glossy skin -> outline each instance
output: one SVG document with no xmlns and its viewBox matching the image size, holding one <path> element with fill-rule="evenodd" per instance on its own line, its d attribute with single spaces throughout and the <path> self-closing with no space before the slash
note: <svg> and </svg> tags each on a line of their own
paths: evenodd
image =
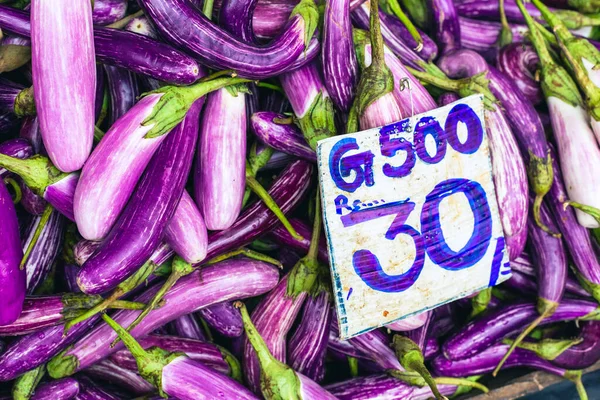
<svg viewBox="0 0 600 400">
<path fill-rule="evenodd" d="M 298 127 L 294 124 L 279 124 L 273 121 L 277 118 L 286 119 L 285 115 L 279 114 L 272 112 L 258 112 L 252 115 L 251 121 L 252 130 L 259 139 L 268 146 L 285 153 L 293 155 L 311 162 L 316 162 L 316 154 L 307 143 Z"/>
<path fill-rule="evenodd" d="M 234 97 L 226 88 L 215 91 L 209 94 L 206 103 L 206 109 L 202 118 L 194 178 L 194 197 L 203 216 L 206 226 L 210 230 L 223 230 L 229 228 L 237 219 L 241 210 L 245 187 L 246 159 L 246 133 L 247 123 L 246 116 L 245 93 L 239 93 Z"/>
<path fill-rule="evenodd" d="M 94 134 L 94 105 L 96 82 L 95 50 L 93 36 L 91 3 L 86 0 L 61 0 L 54 2 L 34 0 L 32 4 L 31 27 L 33 79 L 35 89 L 34 96 L 44 144 L 50 158 L 55 166 L 63 172 L 71 172 L 81 169 L 91 151 Z"/>
<path fill-rule="evenodd" d="M 258 1 L 254 0 L 224 0 L 219 10 L 219 22 L 222 27 L 236 37 L 247 43 L 256 43 L 256 39 L 254 36 L 252 21 L 255 8 L 257 7 Z"/>
<path fill-rule="evenodd" d="M 84 377 L 80 379 L 80 390 L 79 394 L 75 398 L 75 400 L 121 400 L 117 395 L 110 393 L 96 384 L 88 378 Z"/>
<path fill-rule="evenodd" d="M 97 26 L 94 30 L 94 42 L 96 54 L 100 62 L 128 69 L 134 72 L 150 76 L 169 83 L 186 85 L 194 82 L 201 77 L 201 69 L 194 59 L 168 45 L 134 33 Z M 25 37 L 30 37 L 31 33 L 28 13 L 6 6 L 0 5 L 0 27 L 9 31 Z"/>
<path fill-rule="evenodd" d="M 35 389 L 35 391 L 30 400 L 69 400 L 75 398 L 79 392 L 80 388 L 78 381 L 72 378 L 65 378 L 59 380 L 42 383 Z"/>
<path fill-rule="evenodd" d="M 109 359 L 105 359 L 98 362 L 86 369 L 86 374 L 92 377 L 109 382 L 114 385 L 124 389 L 136 395 L 149 395 L 155 392 L 155 387 L 140 376 L 137 372 L 137 368 L 133 371 L 128 369 L 122 368 L 118 366 Z"/>
<path fill-rule="evenodd" d="M 25 87 L 19 84 L 17 84 L 4 78 L 0 78 L 0 110 L 3 112 L 7 111 L 10 112 L 14 112 L 14 106 L 17 96 Z"/>
<path fill-rule="evenodd" d="M 497 65 L 500 71 L 513 79 L 518 87 L 528 100 L 534 105 L 541 103 L 543 99 L 543 95 L 540 84 L 535 79 L 535 72 L 538 66 L 539 58 L 533 47 L 529 45 L 521 43 L 512 43 L 502 48 L 498 56 Z"/>
<path fill-rule="evenodd" d="M 480 352 L 512 334 L 518 332 L 535 319 L 538 314 L 534 303 L 519 303 L 498 309 L 465 325 L 461 330 L 450 337 L 442 347 L 444 356 L 452 360 L 458 360 L 470 357 Z M 583 300 L 563 299 L 554 314 L 541 322 L 539 326 L 559 321 L 567 321 L 582 318 L 596 309 L 596 305 L 592 302 Z"/>
<path fill-rule="evenodd" d="M 136 76 L 132 72 L 118 67 L 110 66 L 104 66 L 107 78 L 107 84 L 110 95 L 110 109 L 108 126 L 112 126 L 116 121 L 134 106 L 140 93 L 139 92 Z"/>
<path fill-rule="evenodd" d="M 296 231 L 302 236 L 304 240 L 299 241 L 292 237 L 287 230 L 281 225 L 276 227 L 272 232 L 271 238 L 278 243 L 282 245 L 299 251 L 299 253 L 307 253 L 310 246 L 311 228 L 303 220 L 292 218 L 290 222 Z M 328 251 L 325 238 L 322 236 L 319 242 L 318 259 L 322 262 L 327 263 L 329 260 L 328 255 Z"/>
<path fill-rule="evenodd" d="M 184 0 L 144 0 L 139 3 L 147 14 L 155 23 L 165 38 L 172 43 L 186 49 L 197 57 L 203 64 L 216 69 L 232 69 L 237 71 L 240 76 L 256 79 L 261 79 L 277 75 L 288 69 L 291 63 L 303 56 L 304 44 L 305 22 L 301 16 L 293 17 L 282 34 L 277 39 L 267 46 L 258 47 L 246 44 L 237 39 L 232 35 L 211 22 L 197 11 L 194 6 Z"/>
<path fill-rule="evenodd" d="M 425 312 L 416 316 L 407 318 L 399 321 L 394 322 L 390 324 L 386 325 L 386 328 L 394 331 L 411 331 L 418 328 L 422 327 L 426 323 L 428 319 L 429 312 Z"/>
<path fill-rule="evenodd" d="M 49 186 L 44 193 L 44 199 L 57 210 L 71 221 L 75 221 L 73 200 L 75 195 L 76 188 L 79 180 L 79 173 L 72 173 L 59 181 Z"/>
<path fill-rule="evenodd" d="M 322 59 L 324 82 L 328 92 L 337 108 L 344 112 L 348 112 L 354 100 L 358 83 L 358 65 L 352 39 L 352 25 L 350 15 L 350 0 L 333 0 L 326 2 L 325 7 Z"/>
<path fill-rule="evenodd" d="M 47 154 L 44 148 L 41 133 L 39 129 L 39 122 L 37 117 L 24 117 L 19 134 L 20 138 L 28 140 L 32 147 L 35 154 L 47 155 Z"/>
<path fill-rule="evenodd" d="M 587 368 L 597 362 L 600 358 L 600 322 L 596 321 L 584 322 L 579 335 L 583 340 L 582 342 L 573 346 L 568 348 L 551 362 L 560 367 L 568 369 L 582 369 Z"/>
<path fill-rule="evenodd" d="M 208 341 L 202 327 L 197 319 L 194 314 L 187 314 L 178 318 L 169 324 L 169 330 L 176 336 L 182 338 L 186 338 L 199 340 L 204 341 Z"/>
<path fill-rule="evenodd" d="M 173 396 L 181 400 L 209 400 L 217 398 L 241 400 L 258 400 L 258 398 L 242 385 L 234 380 L 216 372 L 209 368 L 185 356 L 181 356 L 172 361 L 162 369 L 162 388 L 168 395 Z"/>
<path fill-rule="evenodd" d="M 0 182 L 0 222 L 0 244 L 1 242 L 0 252 L 0 325 L 5 325 L 10 324 L 17 320 L 21 312 L 25 296 L 26 286 L 26 272 L 19 267 L 23 254 L 20 243 L 19 236 L 19 226 L 16 211 L 10 194 L 4 182 Z"/>
<path fill-rule="evenodd" d="M 461 41 L 463 48 L 475 51 L 485 56 L 488 61 L 494 62 L 498 53 L 497 39 L 501 29 L 501 24 L 496 22 L 477 20 L 463 17 L 459 17 L 461 37 Z M 527 33 L 527 28 L 523 25 L 510 24 L 514 42 L 523 42 Z"/>
<path fill-rule="evenodd" d="M 17 320 L 10 324 L 0 326 L 0 335 L 5 336 L 16 336 L 28 334 L 47 327 L 59 324 L 63 319 L 63 313 L 64 307 L 60 296 L 48 296 L 44 297 L 30 297 L 26 298 L 23 305 L 23 309 Z"/>
<path fill-rule="evenodd" d="M 127 0 L 98 0 L 94 2 L 92 17 L 95 25 L 107 25 L 122 19 L 126 15 L 127 9 Z"/>
<path fill-rule="evenodd" d="M 500 16 L 499 5 L 498 1 L 483 0 L 459 0 L 456 5 L 456 9 L 461 16 L 478 19 L 499 20 Z M 507 20 L 519 23 L 525 23 L 523 16 L 514 0 L 506 0 L 504 6 Z M 524 3 L 527 10 L 530 15 L 540 22 L 544 21 L 540 12 L 532 3 Z"/>
<path fill-rule="evenodd" d="M 241 336 L 243 332 L 243 325 L 239 311 L 235 308 L 231 302 L 223 302 L 201 309 L 199 313 L 207 324 L 218 333 L 227 337 L 236 338 Z"/>
<path fill-rule="evenodd" d="M 18 138 L 16 139 L 11 139 L 7 140 L 0 144 L 0 153 L 6 155 L 22 159 L 29 158 L 34 154 L 31 143 L 25 139 Z M 8 171 L 3 168 L 0 168 L 0 178 L 4 178 L 10 174 Z"/>
<path fill-rule="evenodd" d="M 179 280 L 168 292 L 164 297 L 165 305 L 150 312 L 146 318 L 131 331 L 134 337 L 140 338 L 180 316 L 223 301 L 256 296 L 269 291 L 275 286 L 279 278 L 279 273 L 273 266 L 260 262 L 244 259 L 237 259 L 223 262 L 205 267 Z M 84 369 L 89 366 L 123 348 L 121 341 L 113 349 L 109 346 L 116 337 L 116 333 L 105 323 L 90 331 L 70 349 L 57 357 L 54 361 L 69 359 L 70 355 L 78 360 L 78 366 L 72 372 Z M 137 316 L 141 312 L 130 310 L 123 310 L 115 314 L 113 319 L 123 326 L 129 325 Z M 147 301 L 152 298 L 161 285 L 160 283 L 145 291 L 136 301 Z M 49 367 L 49 374 L 56 378 L 60 375 L 58 370 Z"/>
<path fill-rule="evenodd" d="M 430 5 L 435 23 L 436 27 L 436 38 L 441 47 L 441 54 L 443 55 L 448 54 L 461 47 L 461 31 L 460 24 L 458 20 L 458 14 L 454 4 L 453 0 L 431 0 Z"/>
<path fill-rule="evenodd" d="M 197 101 L 192 106 L 181 123 L 173 129 L 163 142 L 150 161 L 134 193 L 105 240 L 95 253 L 85 262 L 78 275 L 78 285 L 84 293 L 98 294 L 107 292 L 129 277 L 150 257 L 161 241 L 164 230 L 174 213 L 182 195 L 187 178 L 192 165 L 192 160 L 196 142 L 202 101 Z"/>
<path fill-rule="evenodd" d="M 406 399 L 411 398 L 415 388 L 390 376 L 384 374 L 379 375 L 373 375 L 351 379 L 326 386 L 329 391 L 340 400 L 385 400 Z"/>
</svg>

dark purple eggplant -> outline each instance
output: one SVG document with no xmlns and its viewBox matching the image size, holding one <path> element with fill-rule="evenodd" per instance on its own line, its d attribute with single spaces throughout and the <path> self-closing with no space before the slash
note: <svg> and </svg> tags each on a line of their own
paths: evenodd
<svg viewBox="0 0 600 400">
<path fill-rule="evenodd" d="M 252 24 L 252 17 L 258 1 L 254 0 L 224 0 L 219 10 L 219 19 L 220 25 L 230 33 L 239 39 L 247 43 L 256 43 L 256 39 L 254 35 Z"/>
<path fill-rule="evenodd" d="M 105 388 L 100 386 L 96 383 L 90 379 L 83 376 L 79 378 L 80 388 L 79 394 L 76 396 L 75 400 L 120 400 L 120 397 L 116 394 L 110 392 Z"/>
<path fill-rule="evenodd" d="M 596 321 L 583 322 L 579 337 L 583 339 L 580 343 L 570 347 L 555 358 L 551 362 L 560 367 L 568 369 L 582 369 L 590 367 L 600 359 L 600 322 Z"/>
<path fill-rule="evenodd" d="M 155 387 L 141 377 L 137 372 L 117 366 L 116 364 L 109 359 L 105 359 L 98 362 L 86 369 L 86 373 L 87 375 L 109 383 L 125 390 L 139 396 L 148 395 L 155 392 Z"/>
<path fill-rule="evenodd" d="M 110 96 L 110 112 L 108 122 L 110 127 L 135 104 L 139 95 L 139 91 L 135 75 L 131 72 L 122 68 L 106 65 L 104 67 L 106 72 L 107 80 L 107 85 Z"/>
<path fill-rule="evenodd" d="M 243 332 L 243 324 L 238 310 L 234 308 L 232 302 L 223 302 L 201 309 L 199 313 L 208 325 L 220 334 L 227 337 L 236 338 L 241 336 Z"/>
<path fill-rule="evenodd" d="M 539 58 L 533 47 L 529 45 L 521 43 L 513 43 L 501 49 L 498 57 L 497 66 L 500 71 L 513 79 L 518 87 L 526 98 L 534 105 L 541 103 L 543 99 L 543 95 L 540 84 L 535 77 L 535 72 L 538 66 Z"/>
<path fill-rule="evenodd" d="M 252 115 L 251 120 L 252 128 L 257 137 L 265 144 L 275 149 L 298 157 L 312 162 L 316 162 L 316 154 L 306 142 L 301 132 L 295 124 L 282 123 L 278 123 L 277 120 L 284 120 L 288 118 L 284 115 L 271 112 L 259 112 Z"/>
<path fill-rule="evenodd" d="M 48 204 L 42 197 L 36 194 L 26 185 L 19 178 L 19 186 L 21 189 L 22 195 L 20 203 L 27 212 L 32 215 L 42 215 Z"/>
<path fill-rule="evenodd" d="M 266 47 L 258 47 L 242 42 L 226 31 L 214 24 L 185 0 L 141 0 L 140 4 L 148 16 L 152 19 L 163 36 L 176 45 L 185 49 L 196 56 L 203 64 L 216 69 L 233 69 L 241 76 L 256 79 L 260 79 L 277 75 L 287 70 L 296 59 L 304 57 L 303 52 L 311 39 L 317 23 L 317 12 L 313 2 L 303 1 L 297 8 L 285 30 L 278 38 Z"/>
<path fill-rule="evenodd" d="M 29 400 L 67 400 L 74 399 L 78 394 L 80 389 L 78 381 L 72 378 L 65 378 L 58 380 L 41 383 L 35 390 L 35 391 Z"/>
<path fill-rule="evenodd" d="M 78 275 L 78 285 L 84 293 L 98 294 L 113 289 L 120 283 L 131 275 L 145 262 L 160 243 L 163 232 L 174 212 L 183 192 L 185 183 L 190 170 L 198 132 L 200 108 L 198 103 L 192 107 L 178 127 L 173 130 L 160 146 L 151 160 L 132 197 L 108 235 L 101 245 L 83 265 Z"/>
<path fill-rule="evenodd" d="M 37 117 L 27 117 L 23 119 L 21 127 L 19 136 L 24 139 L 28 140 L 33 148 L 34 154 L 38 154 L 47 155 L 44 147 L 42 138 Z"/>
<path fill-rule="evenodd" d="M 207 341 L 207 337 L 200 324 L 197 318 L 192 314 L 187 314 L 178 318 L 169 324 L 172 331 L 174 335 L 182 338 L 197 339 L 195 340 Z"/>
<path fill-rule="evenodd" d="M 95 0 L 93 6 L 92 18 L 95 25 L 106 25 L 111 24 L 125 17 L 127 10 L 127 0 Z"/>
<path fill-rule="evenodd" d="M 35 105 L 32 101 L 33 99 L 31 90 L 24 87 L 5 78 L 0 78 L 0 111 L 13 113 L 18 117 L 22 117 L 28 115 L 35 115 Z"/>
<path fill-rule="evenodd" d="M 429 3 L 432 10 L 436 31 L 436 38 L 441 47 L 441 54 L 444 55 L 460 48 L 461 46 L 461 29 L 458 17 L 458 13 L 452 0 L 430 0 Z"/>
<path fill-rule="evenodd" d="M 30 158 L 33 154 L 32 144 L 27 139 L 16 138 L 18 139 L 11 139 L 7 140 L 0 144 L 0 153 L 8 156 L 17 158 L 22 159 Z M 10 172 L 0 166 L 0 178 L 4 178 L 10 174 Z"/>
<path fill-rule="evenodd" d="M 284 246 L 288 246 L 296 250 L 304 252 L 308 251 L 310 244 L 310 228 L 304 221 L 297 219 L 291 219 L 290 222 L 294 228 L 305 240 L 299 241 L 292 237 L 286 229 L 281 226 L 275 227 L 270 237 L 278 243 Z M 325 263 L 329 262 L 327 246 L 323 236 L 318 243 L 320 243 L 318 256 L 320 261 Z"/>
</svg>

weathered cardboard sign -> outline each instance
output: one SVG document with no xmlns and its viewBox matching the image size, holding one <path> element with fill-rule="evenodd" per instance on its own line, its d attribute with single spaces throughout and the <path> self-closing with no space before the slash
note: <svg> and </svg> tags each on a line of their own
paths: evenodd
<svg viewBox="0 0 600 400">
<path fill-rule="evenodd" d="M 319 142 L 317 151 L 324 220 L 341 338 L 346 339 L 404 318 L 420 313 L 502 282 L 510 277 L 510 270 L 492 177 L 492 169 L 485 124 L 482 96 L 475 95 L 429 112 L 380 128 L 329 138 Z"/>
</svg>

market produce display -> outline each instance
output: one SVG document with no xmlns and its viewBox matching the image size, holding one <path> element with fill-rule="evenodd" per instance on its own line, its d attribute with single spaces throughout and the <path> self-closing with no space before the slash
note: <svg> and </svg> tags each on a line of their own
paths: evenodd
<svg viewBox="0 0 600 400">
<path fill-rule="evenodd" d="M 5 0 L 0 5 L 0 399 L 200 399 L 347 400 L 445 399 L 485 391 L 508 368 L 544 371 L 573 382 L 581 399 L 588 399 L 581 372 L 600 361 L 600 0 Z M 436 109 L 471 95 L 482 97 L 494 185 L 512 277 L 500 285 L 341 341 L 325 235 L 318 175 L 318 141 L 340 135 L 376 128 Z M 358 170 L 344 165 L 340 174 L 350 176 Z"/>
</svg>

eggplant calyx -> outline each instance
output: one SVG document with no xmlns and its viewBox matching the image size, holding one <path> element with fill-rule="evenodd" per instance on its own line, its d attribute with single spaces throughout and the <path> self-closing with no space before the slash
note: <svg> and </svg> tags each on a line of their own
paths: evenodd
<svg viewBox="0 0 600 400">
<path fill-rule="evenodd" d="M 18 175 L 29 188 L 37 195 L 43 197 L 46 188 L 69 175 L 62 172 L 55 167 L 47 157 L 39 155 L 35 155 L 27 159 L 21 159 L 0 154 L 0 166 Z"/>
<path fill-rule="evenodd" d="M 600 24 L 600 22 L 596 16 L 592 15 L 585 15 L 580 12 L 572 10 L 564 10 L 560 9 L 553 12 L 554 16 L 560 20 L 564 25 L 567 29 L 571 29 L 575 30 L 583 27 L 590 26 L 596 26 Z"/>
<path fill-rule="evenodd" d="M 115 321 L 107 315 L 103 314 L 103 319 L 117 334 L 134 357 L 136 361 L 141 376 L 156 387 L 161 395 L 166 398 L 167 397 L 162 388 L 162 369 L 176 358 L 183 355 L 180 353 L 170 353 L 157 347 L 153 347 L 146 350 L 142 348 L 135 338 Z"/>
<path fill-rule="evenodd" d="M 576 268 L 572 268 L 578 281 L 585 291 L 591 294 L 594 299 L 598 302 L 600 302 L 600 284 L 592 282 L 586 279 Z M 599 314 L 595 311 L 593 317 L 595 317 Z"/>
<path fill-rule="evenodd" d="M 16 116 L 22 118 L 20 117 L 31 116 L 36 115 L 36 109 L 33 90 L 33 86 L 22 90 L 17 96 L 14 103 L 14 111 Z"/>
<path fill-rule="evenodd" d="M 422 352 L 417 343 L 404 336 L 396 334 L 393 338 L 392 346 L 401 365 L 409 372 L 413 371 L 416 372 L 420 375 L 430 388 L 436 399 L 441 400 L 447 400 L 447 398 L 440 393 L 434 380 L 431 374 L 426 367 L 424 363 L 425 361 Z"/>
<path fill-rule="evenodd" d="M 233 305 L 240 310 L 247 339 L 255 351 L 259 361 L 261 372 L 260 376 L 261 386 L 261 390 L 265 398 L 270 399 L 302 400 L 300 379 L 294 370 L 274 357 L 263 340 L 253 323 L 244 304 L 238 301 Z"/>
<path fill-rule="evenodd" d="M 39 383 L 44 375 L 46 371 L 45 364 L 43 364 L 38 367 L 33 369 L 18 377 L 14 384 L 12 391 L 12 395 L 14 400 L 26 400 L 30 399 Z"/>
<path fill-rule="evenodd" d="M 243 378 L 241 366 L 239 360 L 232 354 L 226 349 L 218 345 L 219 352 L 220 351 L 224 361 L 228 364 L 230 371 L 229 375 L 235 380 L 243 384 Z"/>
<path fill-rule="evenodd" d="M 66 293 L 61 297 L 61 301 L 63 305 L 65 311 L 71 309 L 86 309 L 95 305 L 99 302 L 102 301 L 102 297 L 99 295 L 90 295 L 79 293 Z"/>
<path fill-rule="evenodd" d="M 47 369 L 49 374 L 52 378 L 57 379 L 72 375 L 78 370 L 79 366 L 79 359 L 74 355 L 67 355 L 67 353 L 74 347 L 71 345 L 49 361 L 47 365 Z"/>
<path fill-rule="evenodd" d="M 544 339 L 538 342 L 522 342 L 516 346 L 519 348 L 529 350 L 535 353 L 540 357 L 546 360 L 551 361 L 555 359 L 568 349 L 582 342 L 583 338 L 578 338 L 574 339 L 566 339 L 562 340 L 558 339 Z M 513 343 L 513 339 L 504 339 L 503 343 L 510 345 Z"/>
<path fill-rule="evenodd" d="M 305 139 L 314 151 L 319 140 L 325 139 L 336 135 L 336 130 L 334 112 L 334 106 L 330 97 L 321 91 L 316 97 L 310 107 L 303 117 L 298 116 L 297 122 L 300 127 Z"/>
<path fill-rule="evenodd" d="M 592 13 L 597 12 L 600 7 L 600 0 L 568 0 L 568 5 L 573 8 L 578 10 L 583 13 Z"/>
<path fill-rule="evenodd" d="M 295 7 L 292 12 L 289 18 L 291 19 L 297 15 L 300 15 L 304 22 L 304 43 L 306 48 L 309 44 L 319 23 L 319 11 L 314 1 L 310 0 L 301 0 Z"/>
</svg>

